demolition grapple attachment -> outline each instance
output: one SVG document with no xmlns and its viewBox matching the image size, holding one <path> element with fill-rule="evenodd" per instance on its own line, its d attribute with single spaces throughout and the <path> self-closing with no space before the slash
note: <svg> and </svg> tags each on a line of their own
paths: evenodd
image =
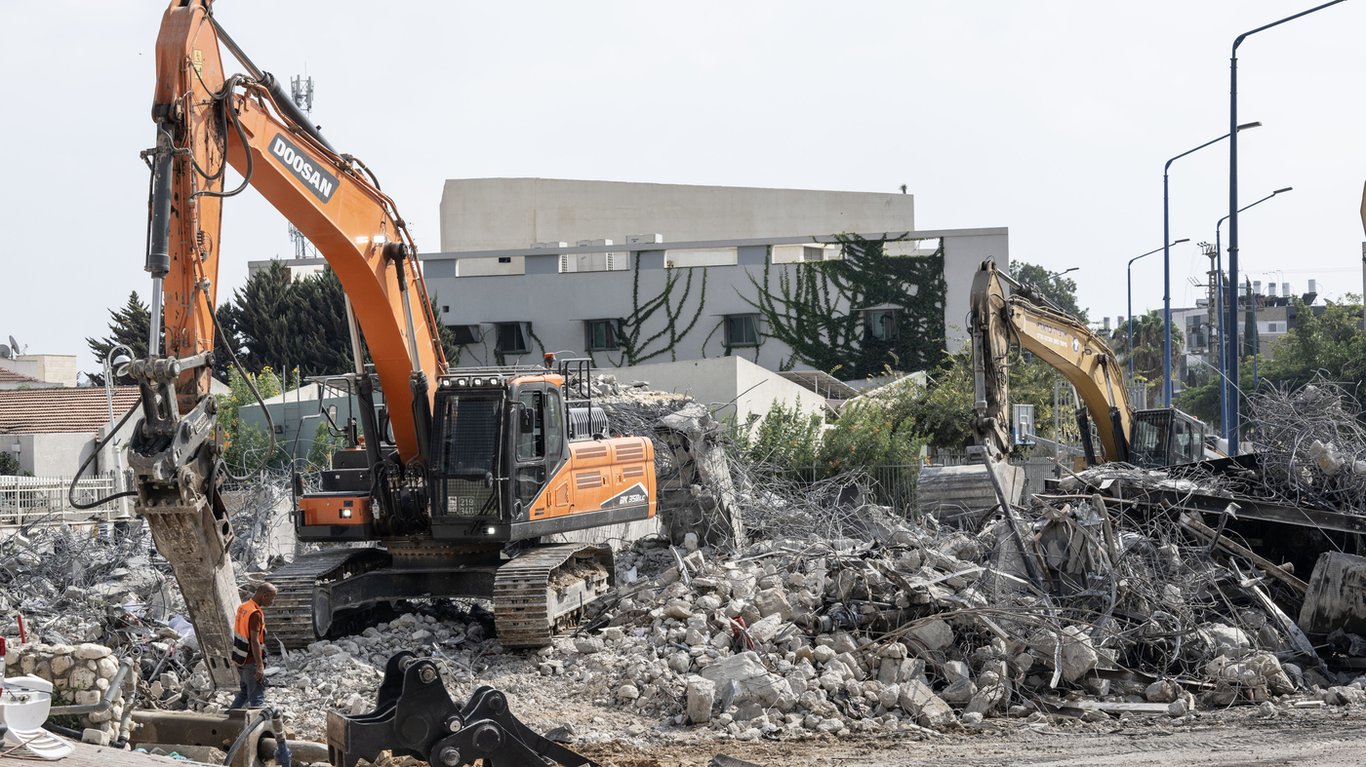
<svg viewBox="0 0 1366 767">
<path fill-rule="evenodd" d="M 326 726 L 329 760 L 334 767 L 354 767 L 361 758 L 373 762 L 383 750 L 424 760 L 434 767 L 463 767 L 481 760 L 484 767 L 545 767 L 556 764 L 565 767 L 598 767 L 594 762 L 532 731 L 510 713 L 505 695 L 488 686 L 479 687 L 461 709 L 450 699 L 436 664 L 406 651 L 391 656 L 377 696 L 377 705 L 373 712 L 351 716 L 329 711 Z"/>
</svg>

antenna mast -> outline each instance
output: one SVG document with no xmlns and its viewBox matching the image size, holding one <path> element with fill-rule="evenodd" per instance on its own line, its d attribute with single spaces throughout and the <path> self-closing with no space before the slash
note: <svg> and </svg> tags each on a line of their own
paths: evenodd
<svg viewBox="0 0 1366 767">
<path fill-rule="evenodd" d="M 291 96 L 294 103 L 304 111 L 307 115 L 311 116 L 314 97 L 314 82 L 312 77 L 296 75 L 291 78 Z M 317 250 L 291 222 L 288 226 L 290 238 L 294 246 L 294 258 L 301 259 L 317 256 Z"/>
</svg>

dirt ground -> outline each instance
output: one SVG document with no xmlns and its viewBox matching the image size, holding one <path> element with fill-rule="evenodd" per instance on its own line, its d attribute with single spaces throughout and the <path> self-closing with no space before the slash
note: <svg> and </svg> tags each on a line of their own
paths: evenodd
<svg viewBox="0 0 1366 767">
<path fill-rule="evenodd" d="M 1027 765 L 1031 767 L 1230 766 L 1313 765 L 1339 767 L 1366 764 L 1366 710 L 1346 708 L 1281 712 L 1268 719 L 1252 708 L 1204 715 L 1193 724 L 1173 726 L 1167 718 L 1138 718 L 1099 724 L 1051 724 L 997 719 L 976 730 L 933 737 L 848 737 L 780 742 L 739 742 L 716 738 L 636 746 L 619 744 L 576 744 L 573 748 L 602 764 L 623 767 L 705 767 L 716 754 L 723 754 L 767 767 L 781 765 L 897 767 L 915 765 L 942 767 L 991 767 L 997 765 Z"/>
</svg>

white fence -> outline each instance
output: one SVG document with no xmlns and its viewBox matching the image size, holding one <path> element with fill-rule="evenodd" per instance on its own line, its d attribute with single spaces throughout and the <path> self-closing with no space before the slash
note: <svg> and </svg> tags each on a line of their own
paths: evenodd
<svg viewBox="0 0 1366 767">
<path fill-rule="evenodd" d="M 71 482 L 71 477 L 35 477 L 0 475 L 0 528 L 40 525 L 71 525 L 108 522 L 132 517 L 131 499 L 107 501 L 91 509 L 79 509 L 71 505 L 68 498 Z M 112 472 L 80 479 L 73 496 L 80 503 L 91 503 L 119 492 L 122 484 Z"/>
</svg>

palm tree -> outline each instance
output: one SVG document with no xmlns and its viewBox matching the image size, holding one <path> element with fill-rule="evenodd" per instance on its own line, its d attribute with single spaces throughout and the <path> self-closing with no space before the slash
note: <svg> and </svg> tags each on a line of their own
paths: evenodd
<svg viewBox="0 0 1366 767">
<path fill-rule="evenodd" d="M 1163 392 L 1162 380 L 1164 373 L 1163 356 L 1165 341 L 1164 323 L 1161 313 L 1155 310 L 1134 318 L 1133 329 L 1133 350 L 1128 349 L 1128 325 L 1122 324 L 1114 330 L 1111 337 L 1111 346 L 1123 367 L 1127 370 L 1132 356 L 1133 376 L 1135 382 L 1142 381 L 1147 387 L 1149 399 L 1160 398 Z M 1179 370 L 1180 352 L 1183 342 L 1180 328 L 1172 327 L 1172 370 Z"/>
</svg>

